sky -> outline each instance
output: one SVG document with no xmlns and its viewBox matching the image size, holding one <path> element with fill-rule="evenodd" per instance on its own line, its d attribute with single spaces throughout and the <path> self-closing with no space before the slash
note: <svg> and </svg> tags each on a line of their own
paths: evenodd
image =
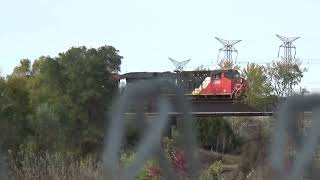
<svg viewBox="0 0 320 180">
<path fill-rule="evenodd" d="M 308 70 L 300 85 L 307 88 L 312 92 L 320 92 L 320 80 L 317 72 L 320 65 L 319 43 L 320 39 L 320 26 L 318 22 L 320 15 L 320 2 L 315 0 L 266 0 L 262 1 L 254 0 L 199 0 L 195 1 L 187 0 L 163 0 L 159 1 L 143 0 L 92 0 L 88 1 L 74 0 L 12 0 L 8 1 L 0 0 L 0 72 L 4 75 L 12 72 L 13 68 L 19 64 L 20 59 L 27 58 L 33 61 L 42 55 L 57 56 L 59 52 L 64 52 L 73 46 L 83 46 L 95 48 L 109 44 L 119 50 L 119 54 L 124 57 L 121 66 L 121 73 L 140 71 L 170 71 L 174 68 L 168 57 L 181 61 L 191 59 L 185 70 L 191 70 L 200 65 L 208 66 L 213 69 L 217 60 L 218 50 L 222 45 L 213 37 L 219 37 L 225 39 L 238 39 L 242 41 L 234 46 L 239 51 L 238 62 L 246 62 L 267 63 L 277 58 L 278 48 L 281 42 L 274 34 L 279 34 L 285 36 L 296 36 L 301 37 L 293 43 L 297 48 L 297 57 L 303 60 L 304 65 Z"/>
</svg>

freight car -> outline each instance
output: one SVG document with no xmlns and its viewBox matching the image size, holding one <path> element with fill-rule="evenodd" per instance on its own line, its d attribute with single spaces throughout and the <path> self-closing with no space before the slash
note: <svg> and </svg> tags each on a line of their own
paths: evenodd
<svg viewBox="0 0 320 180">
<path fill-rule="evenodd" d="M 225 69 L 221 70 L 197 71 L 166 72 L 133 72 L 114 76 L 117 80 L 121 81 L 125 81 L 126 84 L 141 80 L 148 80 L 157 78 L 164 79 L 173 82 L 184 89 L 185 95 L 193 98 L 194 99 L 206 99 L 219 98 L 238 99 L 244 96 L 246 91 L 248 87 L 246 80 L 240 76 L 240 74 L 237 70 L 233 69 Z"/>
</svg>

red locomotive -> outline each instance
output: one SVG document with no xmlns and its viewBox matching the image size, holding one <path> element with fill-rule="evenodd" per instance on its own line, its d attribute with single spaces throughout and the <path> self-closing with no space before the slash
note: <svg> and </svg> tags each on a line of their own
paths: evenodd
<svg viewBox="0 0 320 180">
<path fill-rule="evenodd" d="M 229 97 L 233 99 L 235 99 L 239 98 L 244 95 L 247 89 L 247 83 L 245 79 L 241 77 L 239 72 L 237 70 L 233 69 L 228 69 L 226 70 L 216 70 L 211 72 L 209 76 L 206 77 L 198 88 L 196 88 L 192 91 L 192 95 L 194 96 L 217 97 Z"/>
<path fill-rule="evenodd" d="M 199 71 L 164 72 L 136 72 L 128 73 L 121 75 L 115 75 L 115 79 L 129 83 L 139 80 L 145 80 L 157 78 L 163 78 L 170 81 L 174 82 L 185 90 L 185 95 L 190 96 L 197 99 L 200 98 L 219 98 L 238 99 L 242 97 L 245 93 L 248 87 L 246 80 L 240 76 L 240 74 L 237 70 L 233 69 L 225 69 L 221 70 Z"/>
</svg>

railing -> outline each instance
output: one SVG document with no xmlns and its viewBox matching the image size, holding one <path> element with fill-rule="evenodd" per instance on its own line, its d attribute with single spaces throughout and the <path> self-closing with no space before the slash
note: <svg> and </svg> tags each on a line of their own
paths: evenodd
<svg viewBox="0 0 320 180">
<path fill-rule="evenodd" d="M 240 91 L 243 86 L 243 84 L 240 84 L 240 87 L 236 86 L 238 85 L 237 83 L 234 87 L 234 89 L 232 93 L 231 92 L 231 96 L 235 96 L 233 97 L 238 98 L 239 91 Z"/>
</svg>

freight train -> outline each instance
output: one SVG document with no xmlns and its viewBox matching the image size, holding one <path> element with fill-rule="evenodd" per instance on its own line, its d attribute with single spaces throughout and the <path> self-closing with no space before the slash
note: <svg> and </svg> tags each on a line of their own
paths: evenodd
<svg viewBox="0 0 320 180">
<path fill-rule="evenodd" d="M 227 98 L 230 99 L 240 99 L 245 96 L 245 94 L 248 88 L 248 84 L 246 80 L 240 76 L 240 74 L 237 70 L 233 69 L 223 69 L 219 70 L 198 71 L 162 72 L 133 72 L 120 75 L 115 75 L 114 78 L 119 81 L 125 81 L 126 84 L 141 80 L 148 80 L 158 78 L 167 80 L 173 82 L 184 89 L 185 95 L 197 99 Z"/>
</svg>

